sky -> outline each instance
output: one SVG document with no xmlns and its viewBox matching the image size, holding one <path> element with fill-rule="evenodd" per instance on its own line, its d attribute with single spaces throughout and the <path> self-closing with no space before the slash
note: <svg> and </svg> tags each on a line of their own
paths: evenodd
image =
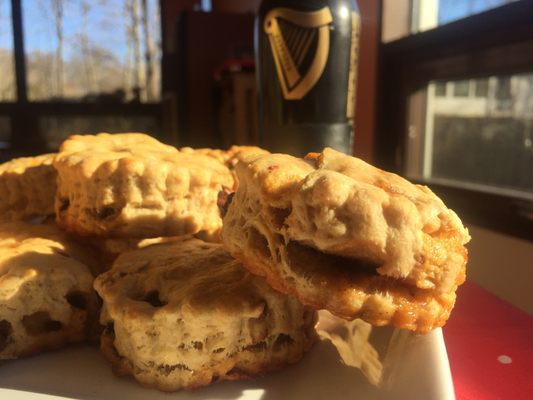
<svg viewBox="0 0 533 400">
<path fill-rule="evenodd" d="M 12 49 L 12 30 L 10 18 L 11 16 L 10 4 L 10 0 L 0 0 L 0 49 Z"/>
<path fill-rule="evenodd" d="M 482 12 L 516 0 L 439 0 L 438 20 L 440 25 L 457 20 L 466 16 Z"/>
</svg>

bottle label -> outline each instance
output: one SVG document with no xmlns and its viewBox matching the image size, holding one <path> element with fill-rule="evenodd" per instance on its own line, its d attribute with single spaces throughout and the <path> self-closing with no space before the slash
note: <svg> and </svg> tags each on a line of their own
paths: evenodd
<svg viewBox="0 0 533 400">
<path fill-rule="evenodd" d="M 320 78 L 325 68 L 328 59 L 330 44 L 330 25 L 333 21 L 329 6 L 316 11 L 306 12 L 281 7 L 270 10 L 264 18 L 264 31 L 268 36 L 271 49 L 283 95 L 286 100 L 298 100 L 303 98 L 314 86 Z"/>
</svg>

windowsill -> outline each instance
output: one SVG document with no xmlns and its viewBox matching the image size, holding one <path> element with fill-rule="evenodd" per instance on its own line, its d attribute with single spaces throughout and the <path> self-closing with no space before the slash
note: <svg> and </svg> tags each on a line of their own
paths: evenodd
<svg viewBox="0 0 533 400">
<path fill-rule="evenodd" d="M 533 201 L 533 192 L 529 192 L 513 189 L 493 186 L 470 182 L 464 182 L 456 180 L 444 178 L 438 178 L 434 177 L 421 179 L 420 177 L 411 177 L 410 175 L 409 179 L 420 182 L 422 184 L 429 186 L 433 185 L 446 186 L 464 190 L 468 190 L 483 193 L 500 196 L 504 196 L 527 201 Z"/>
<path fill-rule="evenodd" d="M 418 180 L 414 179 L 415 183 L 426 185 L 440 197 L 448 207 L 455 211 L 466 225 L 475 225 L 498 233 L 533 242 L 533 202 L 529 199 L 519 198 L 499 193 L 493 193 L 473 190 L 471 185 L 457 185 L 457 181 L 450 184 L 444 180 Z"/>
<path fill-rule="evenodd" d="M 469 260 L 467 268 L 467 279 L 475 282 L 486 289 L 524 311 L 533 315 L 533 297 L 531 293 L 531 280 L 533 253 L 533 243 L 486 229 L 473 225 L 467 225 L 472 239 L 467 246 L 469 254 Z"/>
</svg>

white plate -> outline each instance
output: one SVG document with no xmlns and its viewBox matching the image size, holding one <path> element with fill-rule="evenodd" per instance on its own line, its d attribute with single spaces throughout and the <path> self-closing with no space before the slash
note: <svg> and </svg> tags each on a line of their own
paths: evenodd
<svg viewBox="0 0 533 400">
<path fill-rule="evenodd" d="M 448 361 L 441 330 L 437 329 L 425 336 L 387 328 L 371 328 L 366 324 L 357 320 L 351 323 L 335 319 L 325 313 L 321 313 L 319 329 L 322 338 L 304 358 L 301 362 L 257 379 L 239 382 L 225 382 L 190 392 L 184 391 L 169 394 L 141 387 L 132 378 L 119 378 L 113 375 L 109 366 L 95 347 L 83 346 L 74 347 L 21 360 L 3 362 L 0 366 L 0 399 L 5 400 L 101 399 L 106 400 L 156 400 L 160 399 L 193 400 L 228 400 L 232 399 L 267 400 L 299 399 L 303 400 L 366 399 L 455 399 Z"/>
</svg>

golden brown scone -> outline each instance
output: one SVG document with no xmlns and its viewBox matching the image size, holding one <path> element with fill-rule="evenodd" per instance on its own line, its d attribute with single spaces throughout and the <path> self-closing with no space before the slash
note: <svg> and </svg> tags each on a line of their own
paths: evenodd
<svg viewBox="0 0 533 400">
<path fill-rule="evenodd" d="M 415 185 L 396 175 L 382 171 L 360 160 L 327 148 L 321 154 L 309 154 L 305 160 L 279 154 L 252 156 L 236 167 L 240 185 L 225 216 L 222 237 L 227 249 L 251 271 L 264 277 L 276 289 L 296 296 L 304 303 L 348 319 L 361 318 L 375 325 L 393 324 L 398 327 L 423 332 L 444 324 L 454 304 L 456 287 L 464 281 L 467 250 L 463 245 L 469 241 L 468 233 L 455 213 L 425 186 Z"/>
<path fill-rule="evenodd" d="M 132 148 L 139 152 L 145 151 L 148 152 L 176 152 L 177 148 L 162 143 L 153 137 L 143 133 L 120 133 L 116 134 L 102 133 L 94 135 L 79 135 L 81 134 L 72 135 L 60 145 L 60 153 L 76 153 L 88 151 L 103 152 L 130 152 Z"/>
<path fill-rule="evenodd" d="M 0 224 L 0 359 L 12 359 L 58 348 L 70 343 L 79 342 L 91 339 L 95 333 L 99 306 L 96 294 L 92 288 L 93 277 L 88 266 L 80 256 L 81 250 L 71 245 L 56 226 L 31 225 L 23 222 Z"/>
<path fill-rule="evenodd" d="M 226 153 L 226 157 L 225 162 L 229 168 L 234 169 L 237 163 L 243 160 L 247 157 L 252 155 L 263 154 L 268 154 L 270 153 L 266 150 L 256 146 L 232 146 Z"/>
<path fill-rule="evenodd" d="M 208 156 L 216 160 L 225 165 L 229 168 L 233 175 L 235 183 L 233 188 L 228 188 L 220 192 L 219 193 L 218 202 L 219 208 L 223 209 L 228 196 L 238 188 L 238 179 L 235 170 L 237 163 L 245 159 L 246 157 L 259 154 L 270 154 L 268 151 L 256 146 L 238 146 L 234 145 L 227 150 L 205 148 L 195 149 L 188 147 L 180 148 L 180 152 L 191 154 L 200 154 Z M 220 231 L 214 231 L 207 234 L 202 234 L 198 237 L 206 241 L 215 242 L 221 242 Z"/>
<path fill-rule="evenodd" d="M 37 217 L 50 215 L 54 213 L 54 199 L 56 187 L 56 172 L 52 165 L 55 154 L 47 154 L 34 157 L 26 157 L 14 159 L 0 165 L 0 222 L 27 220 Z"/>
<path fill-rule="evenodd" d="M 83 236 L 146 238 L 197 233 L 201 231 L 213 232 L 221 228 L 221 219 L 217 203 L 218 193 L 226 187 L 233 188 L 234 178 L 228 168 L 208 156 L 182 153 L 170 146 L 165 145 L 146 135 L 140 134 L 100 134 L 95 136 L 74 135 L 62 144 L 60 152 L 54 160 L 54 165 L 58 172 L 58 187 L 55 205 L 57 222 L 65 230 Z"/>
<path fill-rule="evenodd" d="M 88 266 L 94 277 L 105 270 L 105 266 L 103 266 L 98 255 L 94 253 L 94 249 L 86 243 L 80 242 L 62 230 L 52 221 L 48 223 L 36 224 L 17 222 L 2 223 L 0 226 L 0 241 L 4 240 L 22 242 L 28 239 L 38 239 L 60 243 L 67 253 L 77 260 Z"/>
<path fill-rule="evenodd" d="M 93 248 L 99 256 L 103 267 L 102 272 L 109 270 L 116 259 L 119 255 L 125 252 L 145 247 L 149 245 L 174 240 L 174 237 L 163 237 L 142 239 L 134 238 L 120 238 L 110 239 L 93 237 L 80 238 Z"/>
<path fill-rule="evenodd" d="M 121 238 L 109 239 L 93 237 L 87 237 L 81 239 L 94 248 L 99 256 L 103 269 L 99 272 L 103 272 L 111 268 L 112 265 L 119 255 L 125 252 L 145 247 L 153 244 L 166 242 L 175 240 L 178 237 L 163 237 L 142 239 L 132 238 Z M 209 236 L 206 232 L 203 231 L 193 236 L 204 241 L 218 243 L 220 242 L 218 231 L 216 237 Z"/>
<path fill-rule="evenodd" d="M 224 164 L 233 170 L 238 162 L 251 155 L 258 154 L 268 154 L 270 153 L 266 150 L 256 146 L 241 146 L 233 145 L 228 150 L 205 148 L 195 149 L 188 147 L 180 148 L 181 152 L 189 153 L 206 155 L 215 159 Z"/>
<path fill-rule="evenodd" d="M 117 259 L 111 270 L 99 276 L 95 282 L 95 288 L 104 300 L 101 323 L 107 327 L 102 337 L 101 346 L 103 353 L 112 362 L 115 373 L 133 376 L 144 385 L 167 391 L 204 386 L 219 380 L 234 380 L 253 376 L 298 361 L 315 340 L 314 325 L 317 319 L 314 310 L 302 306 L 297 300 L 274 291 L 261 279 L 249 273 L 218 244 L 205 242 L 189 237 L 183 237 L 171 242 L 151 245 L 138 250 L 124 253 Z"/>
<path fill-rule="evenodd" d="M 188 154 L 199 154 L 208 156 L 220 162 L 220 163 L 225 164 L 226 157 L 226 151 L 221 149 L 203 148 L 193 148 L 188 146 L 179 148 L 180 152 Z"/>
</svg>

